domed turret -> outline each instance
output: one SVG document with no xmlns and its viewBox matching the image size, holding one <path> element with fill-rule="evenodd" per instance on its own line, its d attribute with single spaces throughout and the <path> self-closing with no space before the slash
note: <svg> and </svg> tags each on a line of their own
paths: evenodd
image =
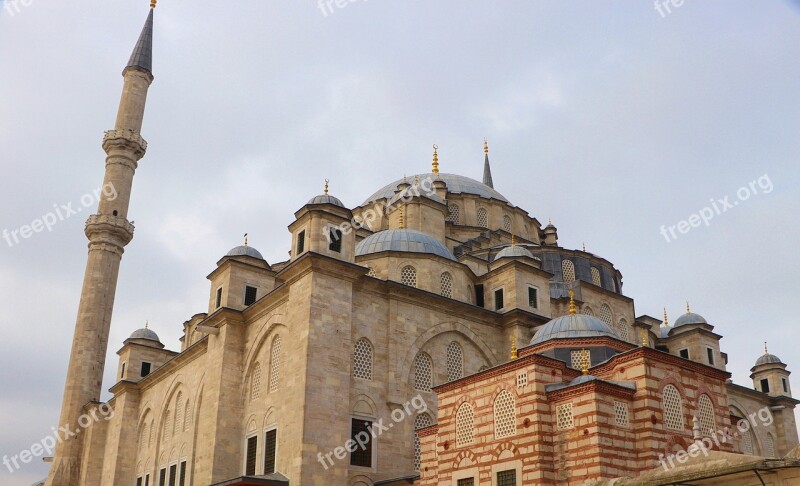
<svg viewBox="0 0 800 486">
<path fill-rule="evenodd" d="M 556 246 L 558 240 L 557 229 L 552 223 L 549 219 L 548 224 L 544 229 L 544 244 L 552 246 Z"/>
<path fill-rule="evenodd" d="M 766 341 L 764 344 L 764 354 L 757 359 L 755 364 L 751 369 L 751 378 L 753 381 L 755 389 L 771 396 L 786 396 L 791 397 L 791 390 L 789 380 L 790 372 L 786 369 L 787 365 L 777 356 L 769 353 Z"/>
<path fill-rule="evenodd" d="M 497 254 L 494 259 L 497 260 L 501 258 L 508 258 L 523 257 L 534 258 L 531 252 L 525 248 L 521 246 L 516 245 L 516 237 L 512 234 L 512 244 L 504 248 L 499 252 Z"/>
<path fill-rule="evenodd" d="M 160 343 L 160 340 L 157 334 L 153 331 L 149 329 L 146 324 L 146 327 L 139 329 L 135 331 L 130 335 L 129 339 L 138 339 L 155 341 Z"/>
<path fill-rule="evenodd" d="M 345 207 L 341 200 L 333 196 L 328 193 L 329 187 L 329 180 L 325 178 L 324 194 L 316 196 L 310 199 L 307 204 L 311 205 L 324 204 L 331 204 L 340 207 L 345 208 Z"/>
<path fill-rule="evenodd" d="M 539 328 L 530 343 L 532 345 L 538 344 L 555 339 L 561 339 L 595 337 L 611 337 L 616 339 L 620 339 L 614 330 L 603 321 L 592 316 L 577 313 L 577 309 L 574 301 L 571 296 L 569 314 L 552 320 Z"/>
<path fill-rule="evenodd" d="M 246 256 L 252 257 L 257 259 L 264 260 L 264 258 L 258 250 L 253 247 L 249 246 L 246 244 L 232 248 L 226 255 L 227 257 Z"/>
</svg>

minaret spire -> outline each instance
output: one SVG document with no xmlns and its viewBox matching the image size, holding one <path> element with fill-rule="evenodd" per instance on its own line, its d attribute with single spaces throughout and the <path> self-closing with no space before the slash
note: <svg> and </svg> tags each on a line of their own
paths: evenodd
<svg viewBox="0 0 800 486">
<path fill-rule="evenodd" d="M 488 141 L 484 138 L 484 149 L 485 157 L 483 177 L 483 184 L 484 184 L 494 189 L 493 183 L 490 165 L 488 153 L 489 153 Z"/>
<path fill-rule="evenodd" d="M 84 412 L 84 406 L 100 398 L 111 319 L 120 264 L 125 247 L 133 238 L 134 226 L 127 218 L 133 177 L 139 162 L 146 152 L 147 144 L 140 134 L 144 114 L 147 92 L 153 80 L 152 66 L 153 12 L 155 1 L 151 1 L 151 8 L 140 37 L 123 72 L 124 83 L 114 130 L 106 131 L 101 144 L 107 155 L 105 165 L 104 189 L 98 205 L 97 213 L 89 216 L 84 230 L 89 241 L 87 262 L 68 368 L 59 425 L 73 429 Z M 46 486 L 70 486 L 81 484 L 81 458 L 83 454 L 83 433 L 58 443 L 46 482 Z M 118 439 L 123 442 L 136 442 L 136 430 L 124 426 Z M 131 476 L 112 479 L 113 484 L 132 484 L 135 478 Z"/>
</svg>

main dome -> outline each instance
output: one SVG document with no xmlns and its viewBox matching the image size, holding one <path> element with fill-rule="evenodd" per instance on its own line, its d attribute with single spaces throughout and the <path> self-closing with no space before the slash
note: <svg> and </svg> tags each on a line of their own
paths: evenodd
<svg viewBox="0 0 800 486">
<path fill-rule="evenodd" d="M 440 174 L 429 173 L 409 176 L 403 179 L 399 179 L 385 186 L 376 192 L 363 202 L 362 206 L 381 199 L 390 198 L 395 194 L 398 185 L 404 182 L 411 183 L 417 176 L 421 181 L 428 179 L 434 181 L 438 179 L 446 183 L 448 192 L 456 194 L 471 194 L 486 198 L 496 199 L 506 203 L 510 203 L 503 195 L 491 187 L 473 179 L 467 177 L 454 174 L 438 173 Z"/>
<path fill-rule="evenodd" d="M 537 331 L 530 343 L 531 345 L 538 344 L 554 339 L 596 337 L 611 337 L 619 339 L 619 336 L 606 323 L 595 317 L 583 314 L 569 314 L 557 318 L 550 321 L 540 328 Z"/>
<path fill-rule="evenodd" d="M 355 251 L 356 256 L 363 256 L 384 251 L 392 251 L 426 253 L 437 255 L 450 260 L 457 261 L 450 250 L 443 244 L 432 236 L 415 230 L 407 229 L 389 229 L 372 234 L 357 244 Z"/>
</svg>

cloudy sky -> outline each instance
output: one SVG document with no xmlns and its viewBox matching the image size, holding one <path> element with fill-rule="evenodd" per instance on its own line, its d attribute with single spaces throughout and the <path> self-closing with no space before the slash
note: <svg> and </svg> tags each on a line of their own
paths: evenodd
<svg viewBox="0 0 800 486">
<path fill-rule="evenodd" d="M 687 301 L 717 327 L 735 382 L 749 386 L 749 368 L 762 352 L 763 341 L 794 370 L 800 370 L 800 332 L 793 307 L 798 291 L 797 226 L 800 141 L 800 1 L 689 0 L 660 14 L 651 2 L 590 2 L 359 0 L 321 9 L 315 0 L 227 2 L 162 0 L 156 12 L 154 74 L 143 130 L 150 148 L 136 175 L 130 213 L 138 229 L 123 258 L 108 353 L 105 390 L 111 385 L 122 340 L 147 320 L 168 346 L 176 350 L 183 320 L 206 310 L 209 288 L 205 275 L 244 232 L 271 263 L 286 259 L 292 215 L 331 178 L 331 191 L 351 207 L 392 179 L 429 170 L 432 143 L 439 144 L 442 171 L 480 178 L 483 136 L 489 138 L 496 189 L 542 222 L 552 217 L 565 247 L 587 249 L 614 262 L 623 273 L 625 293 L 636 299 L 636 313 L 660 317 L 664 305 L 675 319 Z M 102 132 L 113 127 L 122 81 L 121 74 L 147 13 L 147 2 L 5 0 L 0 15 L 0 147 L 0 229 L 11 232 L 68 203 L 85 211 L 12 245 L 0 240 L 0 287 L 5 311 L 0 316 L 4 336 L 0 343 L 0 455 L 15 455 L 48 434 L 57 421 L 86 256 L 83 224 L 103 175 Z M 659 233 L 726 197 L 735 205 L 700 226 L 667 238 Z M 46 474 L 46 465 L 37 460 L 12 474 L 0 466 L 0 484 L 26 485 Z"/>
</svg>

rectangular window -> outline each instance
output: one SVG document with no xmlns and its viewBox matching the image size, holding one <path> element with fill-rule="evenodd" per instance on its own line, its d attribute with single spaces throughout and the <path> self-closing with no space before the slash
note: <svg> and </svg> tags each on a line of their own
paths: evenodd
<svg viewBox="0 0 800 486">
<path fill-rule="evenodd" d="M 252 286 L 245 286 L 244 306 L 249 306 L 253 304 L 256 300 L 257 296 L 257 288 Z"/>
<path fill-rule="evenodd" d="M 143 484 L 143 479 L 142 477 L 138 477 L 136 481 L 136 486 L 142 486 Z"/>
<path fill-rule="evenodd" d="M 568 403 L 557 406 L 556 410 L 557 426 L 558 430 L 563 430 L 567 429 L 572 428 L 574 424 L 573 411 L 572 403 Z"/>
<path fill-rule="evenodd" d="M 177 472 L 177 465 L 175 464 L 170 466 L 169 471 L 169 486 L 176 486 Z"/>
<path fill-rule="evenodd" d="M 708 363 L 713 366 L 714 364 L 714 353 L 712 348 L 708 347 L 707 346 L 707 351 Z"/>
<path fill-rule="evenodd" d="M 538 309 L 538 289 L 533 287 L 528 287 L 529 308 L 530 307 L 536 309 Z"/>
<path fill-rule="evenodd" d="M 221 287 L 217 289 L 216 293 L 215 304 L 215 308 L 219 308 L 221 306 L 222 300 L 222 291 L 223 291 L 222 287 Z"/>
<path fill-rule="evenodd" d="M 151 363 L 147 362 L 142 362 L 141 365 L 140 377 L 145 377 L 150 374 L 151 370 Z"/>
<path fill-rule="evenodd" d="M 464 479 L 459 479 L 457 482 L 457 486 L 474 486 L 474 478 L 462 478 Z"/>
<path fill-rule="evenodd" d="M 298 232 L 297 240 L 297 244 L 296 255 L 299 256 L 304 251 L 305 235 L 305 230 L 304 230 L 299 233 Z"/>
<path fill-rule="evenodd" d="M 685 359 L 689 359 L 689 350 L 687 349 L 681 349 L 679 352 L 680 357 L 684 358 Z"/>
<path fill-rule="evenodd" d="M 144 486 L 149 486 L 149 480 L 150 476 L 148 473 L 145 477 Z"/>
<path fill-rule="evenodd" d="M 503 290 L 502 288 L 494 291 L 495 309 L 498 310 L 503 309 L 504 305 L 503 298 Z"/>
<path fill-rule="evenodd" d="M 524 388 L 528 383 L 528 375 L 527 371 L 522 371 L 517 374 L 517 387 L 520 388 Z"/>
<path fill-rule="evenodd" d="M 256 465 L 257 437 L 258 436 L 254 436 L 247 439 L 246 448 L 245 476 L 251 476 L 255 475 Z"/>
<path fill-rule="evenodd" d="M 591 361 L 591 350 L 572 350 L 571 353 L 571 368 L 578 370 L 583 370 L 583 366 L 585 361 L 587 369 L 592 366 Z"/>
<path fill-rule="evenodd" d="M 179 486 L 185 486 L 186 482 L 187 467 L 187 463 L 186 461 L 182 461 L 180 465 L 180 467 Z"/>
<path fill-rule="evenodd" d="M 372 436 L 370 430 L 372 422 L 368 420 L 353 418 L 351 422 L 351 439 L 357 442 L 356 448 L 351 454 L 350 463 L 352 466 L 367 467 L 372 467 Z M 367 436 L 367 440 L 363 439 Z"/>
<path fill-rule="evenodd" d="M 770 391 L 769 383 L 768 379 L 765 378 L 760 380 L 761 386 L 761 391 L 765 393 L 769 393 Z"/>
<path fill-rule="evenodd" d="M 485 307 L 484 290 L 484 286 L 482 285 L 476 285 L 475 287 L 476 299 L 476 306 L 481 307 L 481 308 Z"/>
<path fill-rule="evenodd" d="M 125 374 L 125 370 L 126 364 L 127 363 L 123 362 L 121 368 L 120 380 L 121 379 L 123 379 Z"/>
<path fill-rule="evenodd" d="M 166 486 L 166 478 L 167 470 L 166 468 L 162 468 L 159 473 L 159 486 Z"/>
<path fill-rule="evenodd" d="M 342 232 L 335 228 L 329 228 L 329 250 L 335 252 L 340 253 L 342 248 Z"/>
<path fill-rule="evenodd" d="M 265 440 L 265 446 L 264 444 L 265 451 L 264 470 L 264 474 L 270 474 L 275 472 L 276 459 L 277 429 L 266 431 Z"/>
<path fill-rule="evenodd" d="M 629 423 L 628 405 L 625 403 L 617 401 L 614 401 L 615 421 L 616 425 L 622 427 L 628 427 Z"/>
<path fill-rule="evenodd" d="M 497 486 L 516 486 L 516 470 L 509 470 L 505 471 L 497 472 Z"/>
<path fill-rule="evenodd" d="M 782 378 L 782 382 L 783 390 L 786 394 L 787 393 L 789 392 L 788 387 L 788 383 L 786 378 Z"/>
</svg>

